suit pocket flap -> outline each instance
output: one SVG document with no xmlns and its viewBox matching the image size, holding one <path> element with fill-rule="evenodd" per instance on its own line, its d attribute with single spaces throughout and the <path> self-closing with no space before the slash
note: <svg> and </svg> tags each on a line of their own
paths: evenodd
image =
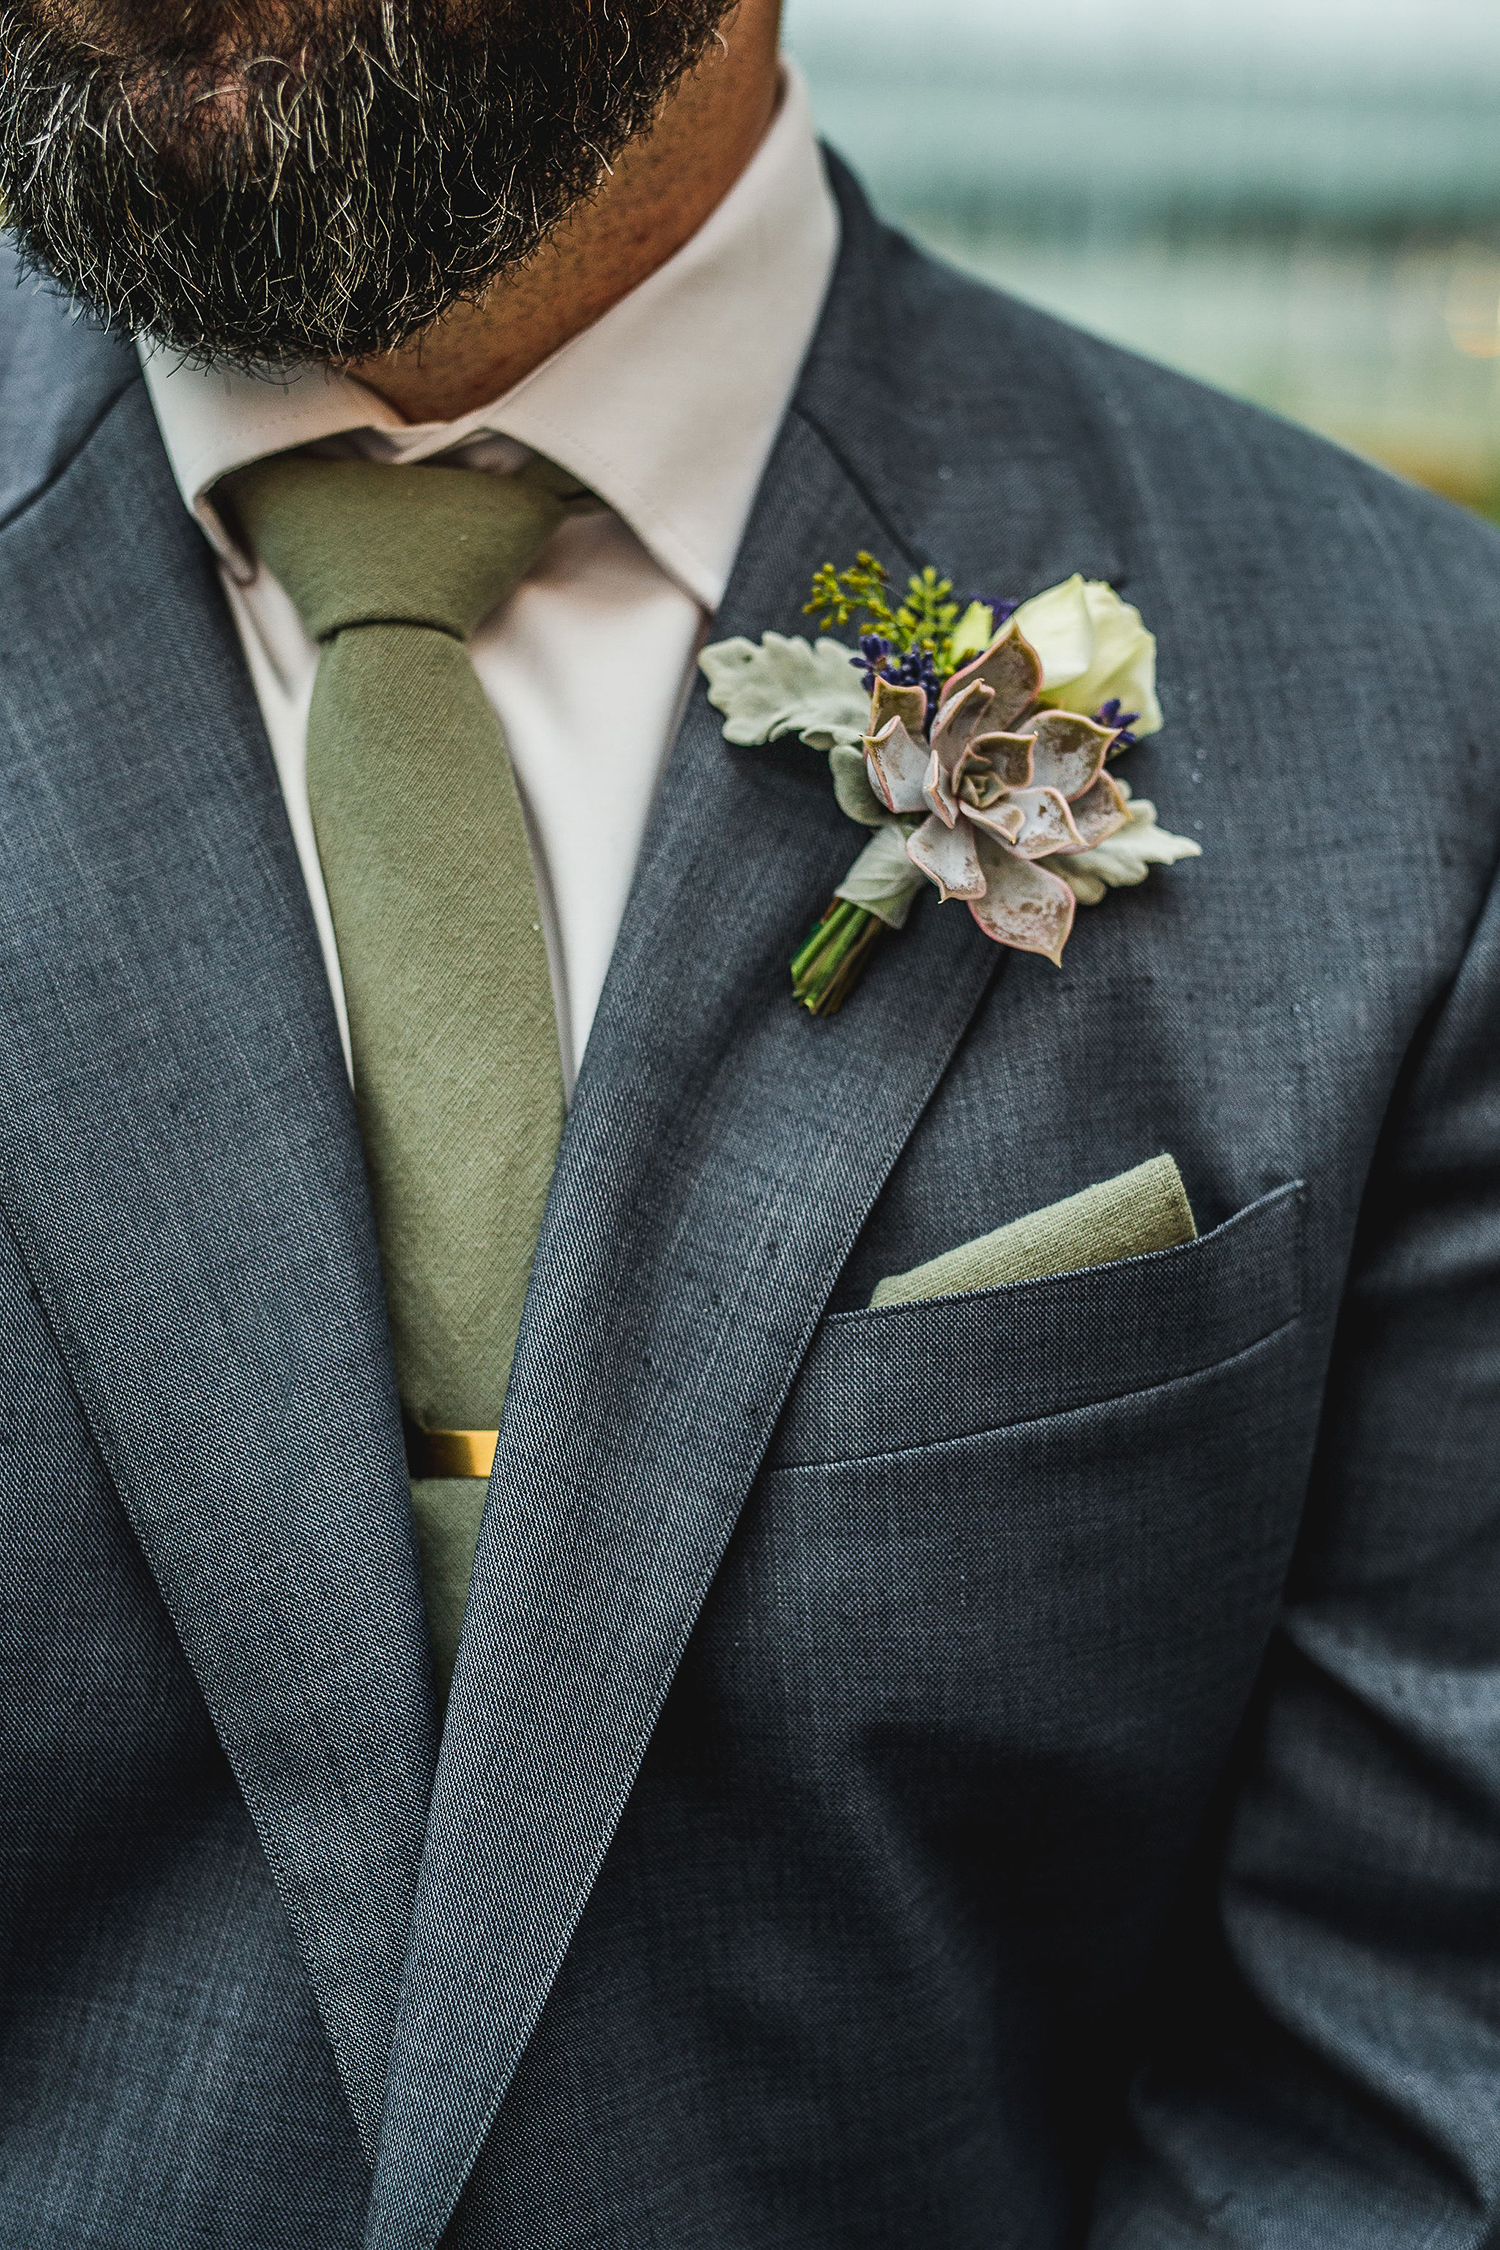
<svg viewBox="0 0 1500 2250">
<path fill-rule="evenodd" d="M 1003 1285 L 981 1292 L 834 1314 L 821 1323 L 765 1464 L 775 1468 L 852 1458 L 927 1444 L 1064 1412 L 1159 1385 L 1234 1357 L 1296 1317 L 1301 1308 L 1303 1183 L 1293 1182 L 1258 1200 L 1210 1233 L 1181 1246 L 1078 1272 Z"/>
</svg>

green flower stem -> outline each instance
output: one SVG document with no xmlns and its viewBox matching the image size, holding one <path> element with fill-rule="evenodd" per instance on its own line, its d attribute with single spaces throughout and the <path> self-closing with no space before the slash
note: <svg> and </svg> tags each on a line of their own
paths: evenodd
<svg viewBox="0 0 1500 2250">
<path fill-rule="evenodd" d="M 848 902 L 835 898 L 792 961 L 791 968 L 794 983 L 800 981 L 823 950 L 832 944 L 857 910 Z"/>
<path fill-rule="evenodd" d="M 880 918 L 848 901 L 836 898 L 792 961 L 793 996 L 817 1016 L 835 1014 L 859 978 L 884 926 Z"/>
</svg>

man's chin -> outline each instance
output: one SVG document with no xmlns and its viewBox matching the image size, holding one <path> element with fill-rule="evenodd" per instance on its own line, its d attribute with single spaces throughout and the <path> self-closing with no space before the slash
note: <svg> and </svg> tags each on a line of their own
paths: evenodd
<svg viewBox="0 0 1500 2250">
<path fill-rule="evenodd" d="M 376 0 L 352 0 L 346 9 L 174 10 L 175 45 L 163 47 L 164 8 L 23 0 L 0 11 L 0 55 L 8 96 L 0 115 L 0 201 L 25 256 L 112 327 L 151 336 L 189 357 L 250 365 L 310 359 L 356 361 L 391 351 L 531 255 L 560 219 L 596 186 L 604 164 L 653 120 L 664 97 L 709 45 L 727 0 L 686 0 L 670 12 L 640 0 L 611 12 L 620 34 L 614 54 L 602 54 L 594 0 L 563 0 L 544 11 L 499 5 L 476 22 L 433 0 L 406 0 L 391 18 Z"/>
</svg>

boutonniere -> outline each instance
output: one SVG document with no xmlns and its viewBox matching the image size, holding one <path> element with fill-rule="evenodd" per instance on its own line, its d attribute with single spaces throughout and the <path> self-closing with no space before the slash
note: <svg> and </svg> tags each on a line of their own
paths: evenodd
<svg viewBox="0 0 1500 2250">
<path fill-rule="evenodd" d="M 931 567 L 911 579 L 904 600 L 892 608 L 886 569 L 866 553 L 848 570 L 820 569 L 807 607 L 824 637 L 739 637 L 706 647 L 700 661 L 730 743 L 757 747 L 791 734 L 828 756 L 837 803 L 849 818 L 874 832 L 792 962 L 793 995 L 815 1014 L 832 1014 L 849 994 L 884 929 L 901 929 L 924 882 L 965 905 L 991 940 L 1059 962 L 1079 904 L 1096 905 L 1114 887 L 1140 883 L 1151 866 L 1200 855 L 1199 844 L 1158 827 L 1154 808 L 1105 768 L 1163 721 L 1155 692 L 1155 643 L 1137 611 L 1103 582 L 1072 578 L 1023 602 L 959 601 Z M 859 649 L 826 635 L 854 623 Z"/>
</svg>

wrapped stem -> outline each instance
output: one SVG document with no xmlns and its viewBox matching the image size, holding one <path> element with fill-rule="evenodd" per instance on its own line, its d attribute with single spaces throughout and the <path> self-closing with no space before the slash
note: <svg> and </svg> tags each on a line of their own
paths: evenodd
<svg viewBox="0 0 1500 2250">
<path fill-rule="evenodd" d="M 794 998 L 816 1016 L 836 1013 L 861 975 L 886 923 L 868 910 L 836 896 L 791 963 Z"/>
</svg>

